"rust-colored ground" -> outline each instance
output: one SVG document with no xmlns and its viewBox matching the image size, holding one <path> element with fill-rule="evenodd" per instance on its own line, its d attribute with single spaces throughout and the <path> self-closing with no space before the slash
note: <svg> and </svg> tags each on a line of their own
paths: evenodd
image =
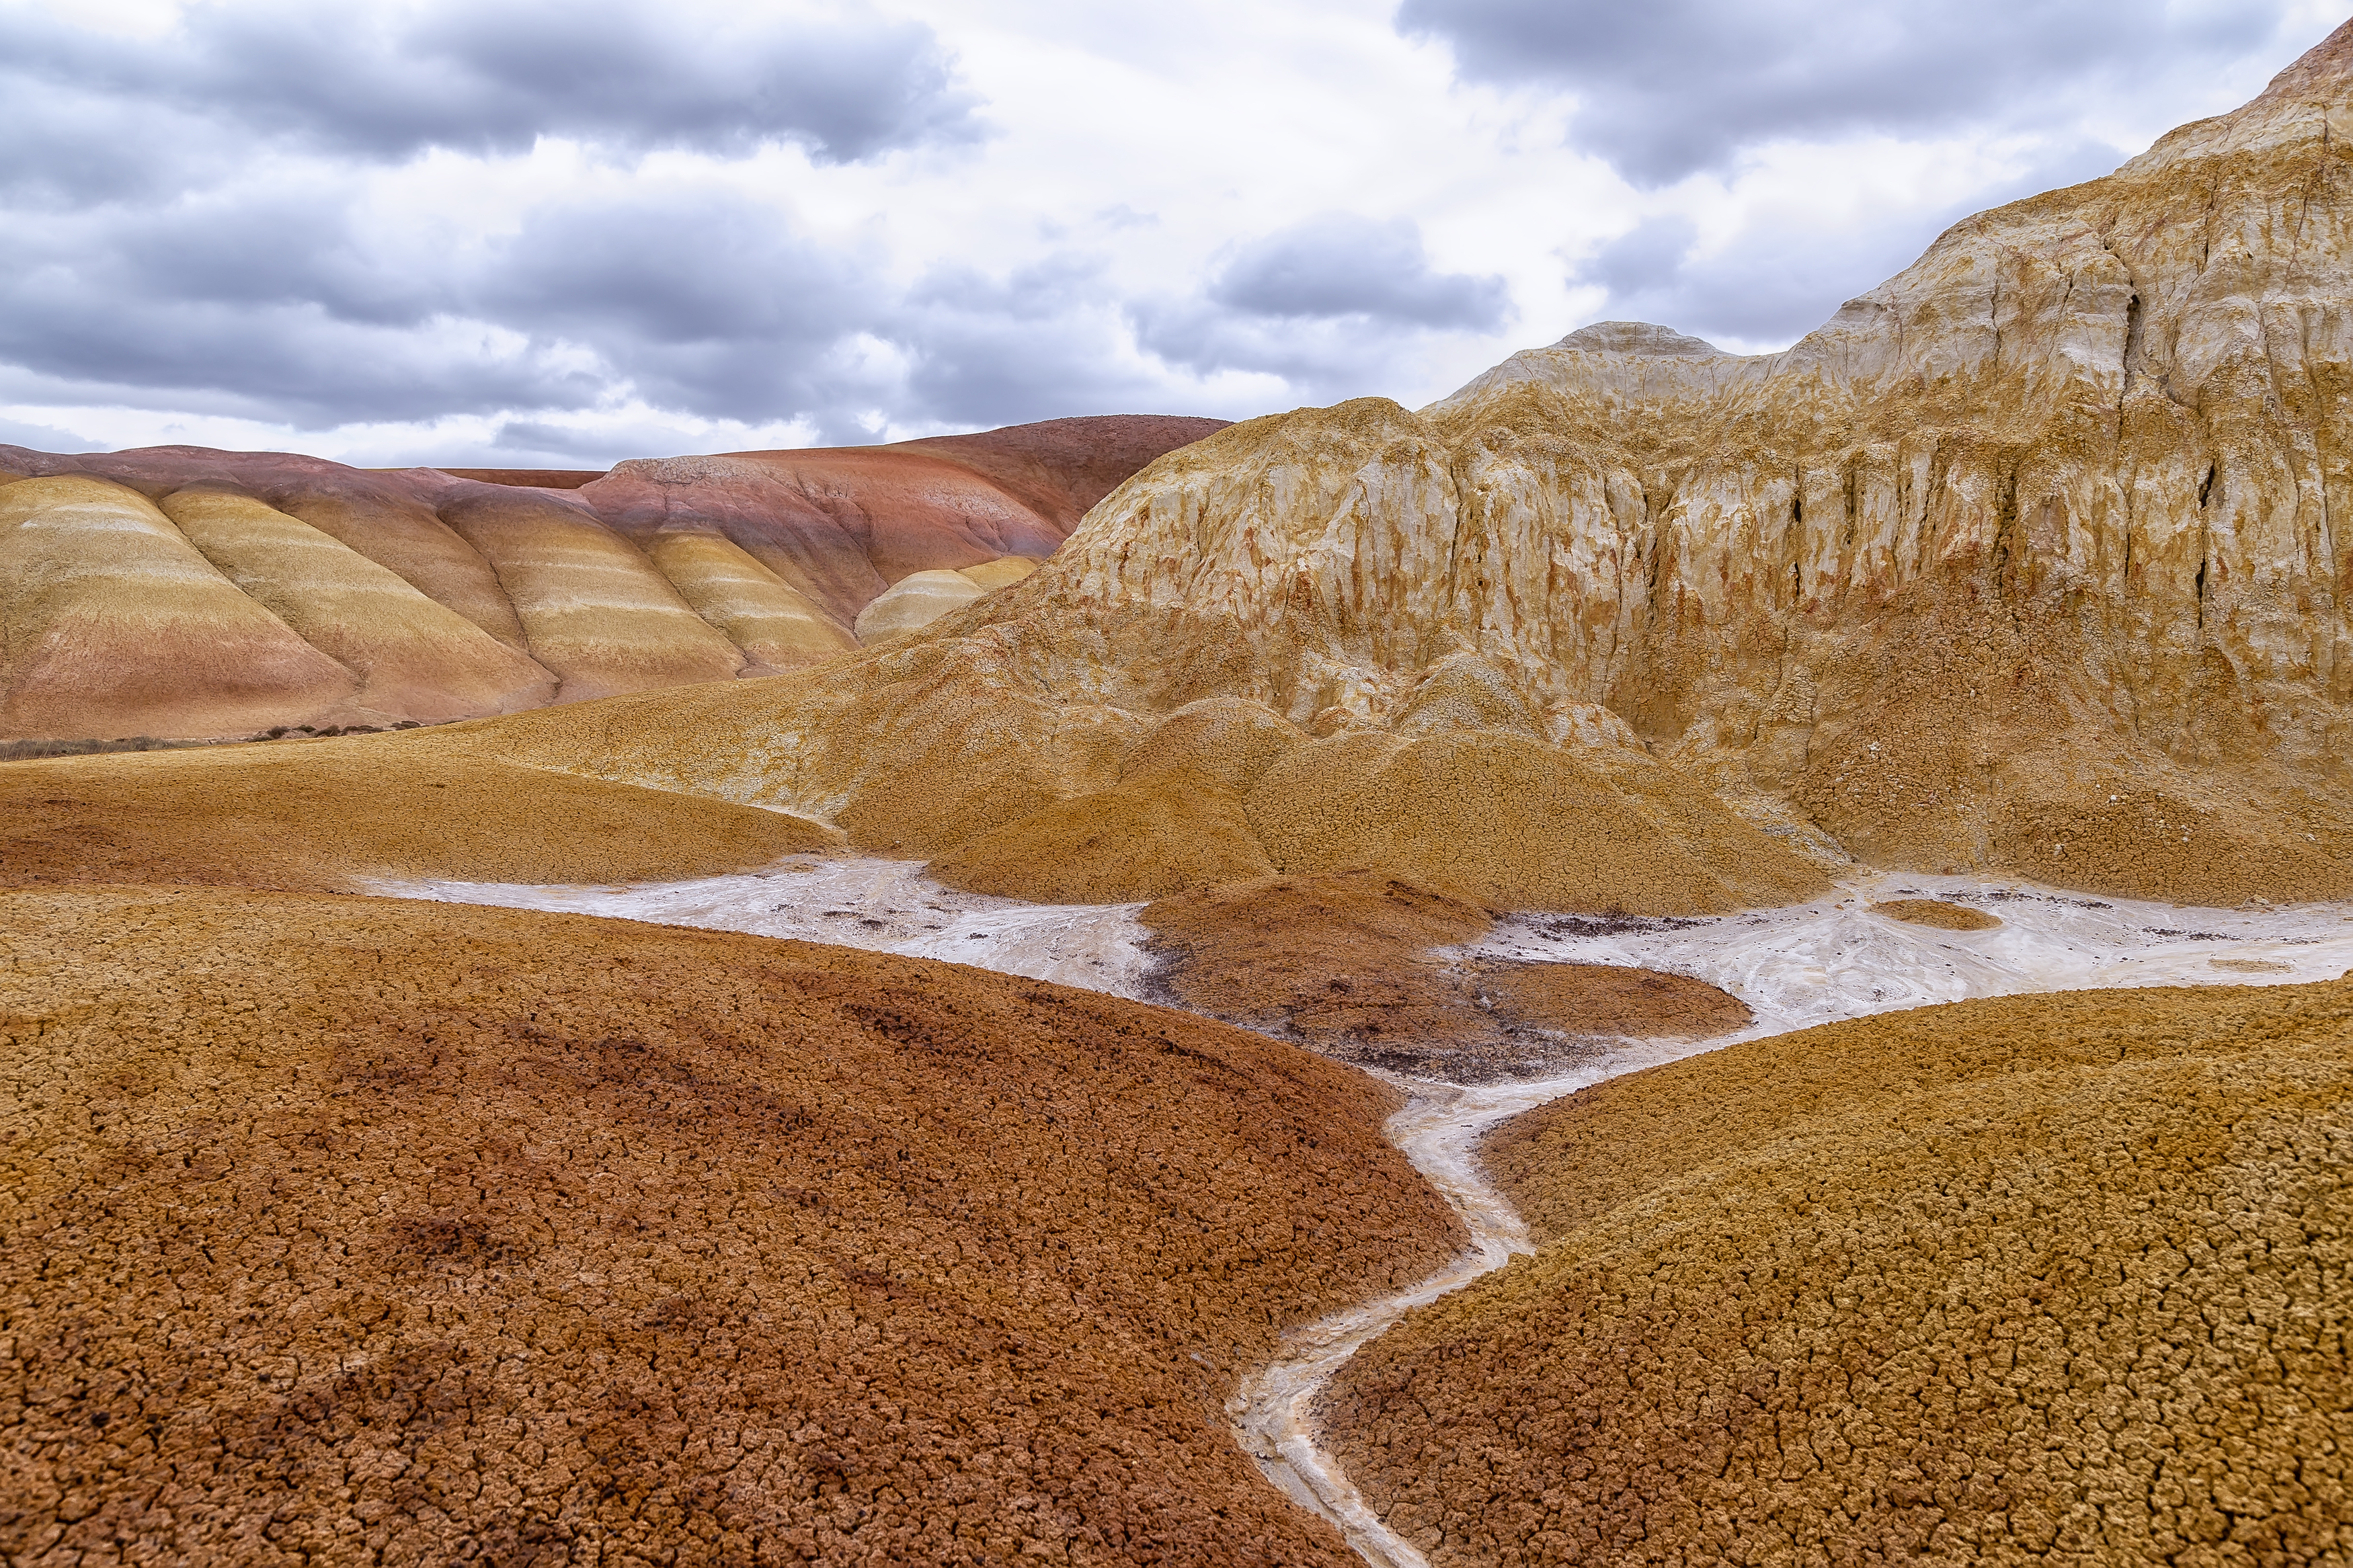
<svg viewBox="0 0 2353 1568">
<path fill-rule="evenodd" d="M 1348 1563 L 1338 1539 L 1266 1485 L 1228 1440 L 1219 1409 L 1237 1370 L 1265 1358 L 1283 1326 L 1404 1284 L 1451 1254 L 1461 1235 L 1440 1201 L 1378 1137 L 1391 1096 L 1363 1077 L 1248 1032 L 1105 997 L 916 960 L 572 917 L 389 901 L 163 889 L 69 889 L 2 896 L 0 1243 L 0 1559 L 14 1563 L 130 1562 Z"/>
<path fill-rule="evenodd" d="M 976 837 L 928 863 L 927 873 L 950 887 L 1041 902 L 1123 903 L 1263 877 L 1274 870 L 1250 828 L 1240 795 L 1221 784 L 1186 767 L 1124 781 L 1113 788 L 1054 804 Z"/>
<path fill-rule="evenodd" d="M 1409 1318 L 1342 1369 L 1325 1410 L 1329 1438 L 1361 1489 L 1435 1563 L 1957 1560 L 2319 1563 L 2353 1554 L 2353 1385 L 2347 1330 L 2353 1318 L 2353 981 L 2300 987 L 2129 991 L 2016 998 L 1919 1010 L 1752 1042 L 1599 1086 L 1504 1124 L 1488 1144 L 1489 1166 L 1547 1243 L 1541 1254 Z"/>
<path fill-rule="evenodd" d="M 2003 922 L 1987 911 L 1941 900 L 1924 899 L 1900 899 L 1871 904 L 1870 911 L 1891 919 L 1951 931 L 1980 931 L 1999 928 Z"/>
<path fill-rule="evenodd" d="M 556 883 L 676 878 L 747 869 L 790 852 L 839 847 L 840 835 L 805 819 L 716 800 L 523 767 L 440 745 L 427 734 L 277 742 L 248 747 L 45 759 L 0 764 L 0 886 L 81 881 L 189 883 L 308 890 L 361 890 L 371 876 Z"/>
<path fill-rule="evenodd" d="M 1489 930 L 1493 916 L 1473 901 L 1375 872 L 1361 871 L 1309 876 L 1282 875 L 1159 900 L 1141 911 L 1166 963 L 1160 980 L 1182 1005 L 1214 1016 L 1294 1036 L 1320 1051 L 1362 1065 L 1468 1081 L 1540 1070 L 1610 1038 L 1716 1035 L 1745 1025 L 1750 1015 L 1737 1000 L 1702 981 L 1645 970 L 1593 965 L 1444 960 L 1430 951 L 1472 940 Z"/>
</svg>

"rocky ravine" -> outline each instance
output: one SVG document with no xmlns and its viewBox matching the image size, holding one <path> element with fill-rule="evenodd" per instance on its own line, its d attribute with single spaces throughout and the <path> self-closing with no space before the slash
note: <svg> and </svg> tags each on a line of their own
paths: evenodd
<svg viewBox="0 0 2353 1568">
<path fill-rule="evenodd" d="M 1374 399 L 1247 423 L 1166 456 L 1108 496 L 1044 572 L 902 649 L 873 652 L 807 679 L 734 689 L 669 720 L 647 708 L 509 731 L 506 744 L 548 763 L 852 820 L 866 801 L 947 797 L 982 776 L 996 810 L 940 807 L 965 837 L 1118 781 L 1120 759 L 1154 718 L 1205 695 L 1256 700 L 1313 734 L 1479 729 L 1670 761 L 1788 836 L 1823 828 L 1857 854 L 1887 863 L 1999 869 L 2122 893 L 2181 898 L 2335 896 L 2353 889 L 2353 843 L 2338 826 L 2348 799 L 2348 385 L 2353 382 L 2346 268 L 2353 33 L 2342 29 L 2238 112 L 2182 128 L 2110 176 L 1957 224 L 1909 268 L 1784 353 L 1742 359 L 1659 328 L 1610 322 L 1520 355 L 1419 415 Z"/>
</svg>

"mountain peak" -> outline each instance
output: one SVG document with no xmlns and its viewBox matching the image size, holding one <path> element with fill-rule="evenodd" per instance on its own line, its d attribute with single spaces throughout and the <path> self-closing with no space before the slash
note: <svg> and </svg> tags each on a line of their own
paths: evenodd
<svg viewBox="0 0 2353 1568">
<path fill-rule="evenodd" d="M 1592 323 L 1566 335 L 1556 346 L 1566 349 L 1647 356 L 1719 357 L 1725 352 L 1709 342 L 1661 325 L 1645 322 L 1615 321 Z"/>
<path fill-rule="evenodd" d="M 2254 102 L 2276 101 L 2343 95 L 2353 89 L 2353 20 L 2348 21 L 2275 76 Z"/>
</svg>

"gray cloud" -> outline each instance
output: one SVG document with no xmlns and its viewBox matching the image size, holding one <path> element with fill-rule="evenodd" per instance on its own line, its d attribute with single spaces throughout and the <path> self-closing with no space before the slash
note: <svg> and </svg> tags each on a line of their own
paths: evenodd
<svg viewBox="0 0 2353 1568">
<path fill-rule="evenodd" d="M 0 416 L 0 446 L 15 446 L 43 452 L 75 453 L 101 448 L 104 444 L 91 441 L 71 431 L 47 425 L 23 422 Z M 5 455 L 0 453 L 0 467 L 5 467 Z"/>
<path fill-rule="evenodd" d="M 415 11 L 280 3 L 269 5 L 191 7 L 174 34 L 147 43 L 94 35 L 24 7 L 0 11 L 0 96 L 9 103 L 15 154 L 0 158 L 0 174 L 61 192 L 139 188 L 142 159 L 159 154 L 168 166 L 251 137 L 322 152 L 397 162 L 433 147 L 479 153 L 523 152 L 543 135 L 577 138 L 634 152 L 672 147 L 733 154 L 770 142 L 800 143 L 819 162 L 860 161 L 898 148 L 976 136 L 972 98 L 955 83 L 951 62 L 927 27 L 869 16 L 833 21 L 752 17 L 724 25 L 681 19 L 654 0 L 522 0 L 494 5 L 445 0 Z M 116 105 L 156 128 L 174 120 L 195 141 L 133 141 L 96 122 Z M 67 154 L 65 168 L 27 154 L 26 145 Z"/>
<path fill-rule="evenodd" d="M 1503 83 L 1556 83 L 1578 94 L 1574 140 L 1605 156 L 1636 184 L 1659 184 L 1726 163 L 1742 147 L 1784 138 L 1827 139 L 1863 132 L 1923 132 L 1987 122 L 2052 124 L 2074 111 L 2085 89 L 2157 72 L 2211 69 L 2273 41 L 2284 7 L 2275 0 L 2225 5 L 2158 7 L 2145 0 L 1978 0 L 1969 5 L 1894 5 L 1874 0 L 1402 0 L 1396 24 L 1406 33 L 1444 40 L 1466 77 Z"/>
<path fill-rule="evenodd" d="M 1906 268 L 1952 221 L 2021 195 L 2063 186 L 2105 173 L 2116 161 L 2111 149 L 2094 143 L 2076 143 L 2057 151 L 2004 185 L 1947 208 L 1841 228 L 1832 243 L 1806 223 L 1762 215 L 1742 232 L 1701 254 L 1695 226 L 1677 215 L 1652 218 L 1599 247 L 1572 272 L 1571 281 L 1600 285 L 1609 290 L 1608 317 L 1652 321 L 1714 341 L 1767 343 L 1788 342 L 1826 322 L 1842 302 L 1876 286 Z"/>
<path fill-rule="evenodd" d="M 1238 371 L 1281 376 L 1305 398 L 1330 401 L 1376 389 L 1437 332 L 1496 330 L 1515 314 L 1503 277 L 1439 272 L 1432 267 L 1415 223 L 1335 213 L 1321 215 L 1237 247 L 1196 297 L 1139 301 L 1128 308 L 1139 343 L 1166 362 L 1204 374 Z"/>
<path fill-rule="evenodd" d="M 1155 405 L 1166 400 L 1163 389 L 1136 360 L 1116 287 L 1100 264 L 1080 254 L 1055 254 L 1005 276 L 993 278 L 966 268 L 940 268 L 921 281 L 894 313 L 884 333 L 908 354 L 908 372 L 898 392 L 904 416 L 958 426 L 1018 422 Z"/>
<path fill-rule="evenodd" d="M 1433 271 L 1417 225 L 1407 219 L 1379 221 L 1340 212 L 1318 216 L 1241 247 L 1210 286 L 1208 296 L 1218 304 L 1260 316 L 1328 319 L 1355 315 L 1387 323 L 1426 327 L 1491 330 L 1504 323 L 1510 310 L 1507 287 L 1501 277 Z"/>
</svg>

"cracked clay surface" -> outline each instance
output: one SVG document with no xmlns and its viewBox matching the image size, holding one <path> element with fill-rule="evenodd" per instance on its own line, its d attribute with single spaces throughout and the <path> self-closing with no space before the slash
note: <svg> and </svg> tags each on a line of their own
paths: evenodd
<svg viewBox="0 0 2353 1568">
<path fill-rule="evenodd" d="M 0 897 L 0 1558 L 13 1566 L 154 1560 L 364 1563 L 1348 1562 L 1337 1536 L 1270 1489 L 1224 1434 L 1219 1401 L 1293 1324 L 1419 1278 L 1460 1245 L 1450 1213 L 1378 1133 L 1391 1091 L 1294 1047 L 1124 1001 L 917 960 L 558 915 L 375 900 L 171 889 L 89 889 Z"/>
</svg>

